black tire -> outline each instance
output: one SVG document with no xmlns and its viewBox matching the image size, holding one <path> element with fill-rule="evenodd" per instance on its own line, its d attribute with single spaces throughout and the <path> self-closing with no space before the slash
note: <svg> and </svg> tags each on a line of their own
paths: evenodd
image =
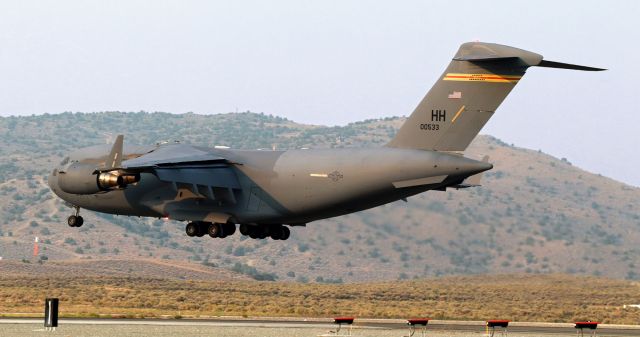
<svg viewBox="0 0 640 337">
<path fill-rule="evenodd" d="M 252 230 L 252 226 L 246 224 L 242 224 L 239 226 L 239 230 L 241 234 L 247 236 L 251 236 Z"/>
<path fill-rule="evenodd" d="M 248 235 L 251 239 L 259 239 L 259 233 L 255 230 L 251 230 Z"/>
<path fill-rule="evenodd" d="M 217 223 L 212 223 L 207 226 L 207 234 L 209 234 L 209 236 L 213 238 L 224 237 L 224 232 L 223 227 L 221 224 Z"/>
<path fill-rule="evenodd" d="M 281 225 L 277 225 L 279 226 L 274 226 L 270 228 L 269 229 L 269 236 L 274 240 L 282 240 L 284 233 Z"/>
<path fill-rule="evenodd" d="M 207 228 L 203 226 L 199 226 L 199 228 L 198 232 L 196 236 L 199 237 L 203 237 L 206 233 L 207 235 Z"/>
<path fill-rule="evenodd" d="M 83 217 L 81 216 L 77 216 L 77 220 L 76 227 L 81 227 L 84 223 Z"/>
<path fill-rule="evenodd" d="M 236 230 L 236 225 L 233 223 L 226 223 L 223 225 L 223 229 L 225 236 L 230 236 L 235 234 Z"/>
<path fill-rule="evenodd" d="M 68 225 L 71 227 L 76 227 L 78 222 L 78 217 L 74 215 L 72 215 L 68 217 Z"/>
<path fill-rule="evenodd" d="M 285 226 L 282 226 L 282 229 L 283 235 L 281 239 L 282 240 L 287 240 L 290 236 L 291 233 L 289 228 Z"/>
<path fill-rule="evenodd" d="M 199 226 L 195 223 L 191 222 L 186 225 L 185 231 L 188 236 L 191 237 L 197 236 L 197 235 L 200 230 L 199 231 Z"/>
<path fill-rule="evenodd" d="M 256 237 L 259 239 L 264 239 L 268 237 L 269 235 L 267 228 L 262 226 L 256 226 L 255 228 L 256 234 L 257 232 Z"/>
</svg>

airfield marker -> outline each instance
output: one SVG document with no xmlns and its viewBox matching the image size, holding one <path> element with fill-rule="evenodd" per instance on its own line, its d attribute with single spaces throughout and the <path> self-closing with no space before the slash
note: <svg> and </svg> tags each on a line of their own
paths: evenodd
<svg viewBox="0 0 640 337">
<path fill-rule="evenodd" d="M 583 322 L 575 322 L 576 333 L 582 337 L 584 336 L 584 329 L 591 329 L 592 331 L 591 336 L 595 337 L 596 335 L 596 330 L 599 323 L 600 322 L 596 322 L 587 321 Z"/>
<path fill-rule="evenodd" d="M 420 335 L 421 337 L 425 337 L 426 335 L 426 328 L 429 321 L 429 319 L 423 318 L 416 318 L 414 319 L 408 319 L 409 330 L 410 332 L 409 336 L 403 336 L 406 337 L 413 337 L 416 331 L 417 326 L 420 326 Z"/>
<path fill-rule="evenodd" d="M 509 322 L 508 320 L 488 320 L 486 326 L 486 330 L 487 336 L 493 337 L 495 333 L 495 328 L 498 327 L 504 328 L 501 331 L 501 336 L 507 337 L 507 329 Z M 489 334 L 489 328 L 491 328 L 491 332 Z"/>
<path fill-rule="evenodd" d="M 331 331 L 327 334 L 318 335 L 318 337 L 325 337 L 348 336 L 352 336 L 352 327 L 354 319 L 353 317 L 338 317 L 334 318 L 334 324 L 337 324 L 337 328 L 336 331 Z M 340 334 L 341 329 L 343 324 L 345 324 L 348 326 L 348 330 L 343 334 Z"/>
</svg>

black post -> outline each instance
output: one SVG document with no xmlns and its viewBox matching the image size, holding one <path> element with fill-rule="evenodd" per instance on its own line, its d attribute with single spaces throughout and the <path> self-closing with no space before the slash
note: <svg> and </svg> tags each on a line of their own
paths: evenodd
<svg viewBox="0 0 640 337">
<path fill-rule="evenodd" d="M 45 303 L 45 313 L 44 326 L 48 328 L 54 328 L 58 326 L 58 310 L 59 298 L 46 298 Z"/>
</svg>

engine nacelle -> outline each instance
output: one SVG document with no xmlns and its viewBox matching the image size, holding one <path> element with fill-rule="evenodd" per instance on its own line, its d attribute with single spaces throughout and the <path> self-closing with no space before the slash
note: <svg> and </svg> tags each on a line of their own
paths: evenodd
<svg viewBox="0 0 640 337">
<path fill-rule="evenodd" d="M 58 172 L 58 185 L 63 192 L 74 194 L 94 194 L 100 192 L 119 188 L 123 188 L 130 184 L 137 183 L 140 179 L 140 174 L 121 174 L 117 171 L 109 172 L 96 173 L 96 167 L 92 165 L 79 163 L 75 162 L 68 166 L 65 170 Z"/>
</svg>

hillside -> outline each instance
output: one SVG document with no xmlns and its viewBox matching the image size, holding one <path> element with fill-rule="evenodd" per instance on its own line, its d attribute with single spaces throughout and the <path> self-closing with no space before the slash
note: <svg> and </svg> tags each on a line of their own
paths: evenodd
<svg viewBox="0 0 640 337">
<path fill-rule="evenodd" d="M 490 136 L 478 136 L 466 155 L 478 158 L 488 154 L 495 168 L 486 175 L 481 188 L 427 193 L 396 203 L 359 213 L 312 223 L 305 228 L 294 228 L 290 241 L 250 240 L 238 235 L 227 239 L 189 238 L 184 234 L 184 224 L 178 222 L 84 213 L 86 224 L 81 229 L 69 228 L 65 222 L 70 210 L 48 191 L 45 177 L 67 152 L 79 147 L 112 141 L 116 134 L 125 134 L 125 143 L 145 144 L 171 140 L 203 145 L 226 145 L 235 148 L 273 148 L 379 146 L 387 142 L 404 120 L 397 118 L 359 122 L 342 127 L 302 125 L 277 117 L 251 113 L 213 115 L 109 112 L 91 114 L 73 113 L 25 117 L 0 118 L 0 256 L 6 261 L 42 262 L 46 265 L 61 260 L 124 260 L 157 259 L 170 264 L 181 264 L 186 261 L 216 269 L 229 269 L 262 279 L 332 282 L 390 280 L 445 275 L 487 273 L 564 273 L 640 279 L 640 189 L 574 167 L 568 160 L 555 158 L 540 152 L 514 147 Z M 36 235 L 42 240 L 40 258 L 31 258 L 32 242 Z"/>
<path fill-rule="evenodd" d="M 123 279 L 128 278 L 160 279 L 167 280 L 196 280 L 219 281 L 248 281 L 253 279 L 248 276 L 235 272 L 201 264 L 183 262 L 179 264 L 164 260 L 156 259 L 129 259 L 80 259 L 53 261 L 48 261 L 44 263 L 25 263 L 21 261 L 4 260 L 0 265 L 0 276 L 7 278 L 49 278 L 53 279 L 78 277 L 91 278 L 100 278 L 106 276 Z"/>
</svg>

